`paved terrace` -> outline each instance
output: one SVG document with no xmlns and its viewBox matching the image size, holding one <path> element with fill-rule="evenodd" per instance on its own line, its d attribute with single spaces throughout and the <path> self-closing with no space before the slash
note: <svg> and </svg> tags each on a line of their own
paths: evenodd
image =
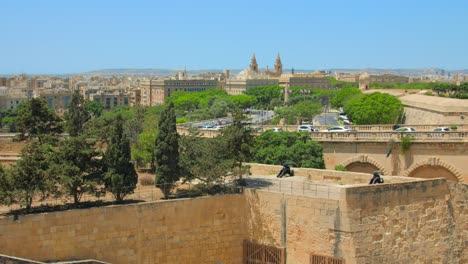
<svg viewBox="0 0 468 264">
<path fill-rule="evenodd" d="M 252 175 L 246 178 L 248 188 L 271 192 L 288 194 L 334 200 L 339 200 L 343 198 L 343 193 L 347 188 L 354 187 L 369 186 L 368 182 L 371 180 L 372 175 L 364 173 L 360 173 L 329 170 L 324 170 L 304 168 L 293 168 L 295 172 L 296 176 L 289 176 L 281 178 L 276 178 L 276 172 L 280 170 L 281 166 L 261 164 L 253 164 L 252 162 L 251 167 Z M 411 182 L 424 181 L 425 179 L 396 176 L 382 176 L 386 184 L 394 184 Z"/>
</svg>

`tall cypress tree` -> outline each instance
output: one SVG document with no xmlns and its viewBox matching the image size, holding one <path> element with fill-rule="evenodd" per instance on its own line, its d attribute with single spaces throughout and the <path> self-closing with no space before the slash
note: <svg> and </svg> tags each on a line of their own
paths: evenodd
<svg viewBox="0 0 468 264">
<path fill-rule="evenodd" d="M 123 117 L 119 114 L 116 118 L 110 142 L 106 153 L 104 157 L 105 174 L 104 176 L 106 189 L 111 192 L 117 201 L 122 201 L 126 195 L 133 193 L 138 180 L 138 176 L 133 164 L 130 162 L 131 158 L 131 153 L 129 141 L 123 131 Z"/>
<path fill-rule="evenodd" d="M 179 155 L 179 145 L 178 141 L 179 137 L 176 128 L 176 116 L 173 103 L 171 102 L 164 110 L 161 115 L 158 126 L 159 130 L 155 142 L 155 163 L 156 167 L 155 169 L 156 173 L 155 180 L 156 187 L 160 188 L 167 200 L 175 183 L 180 178 Z"/>
<path fill-rule="evenodd" d="M 69 135 L 73 137 L 80 135 L 83 129 L 84 124 L 88 121 L 90 117 L 90 113 L 85 107 L 84 99 L 82 95 L 76 90 L 72 96 L 68 111 L 64 115 L 66 122 L 65 128 Z"/>
</svg>

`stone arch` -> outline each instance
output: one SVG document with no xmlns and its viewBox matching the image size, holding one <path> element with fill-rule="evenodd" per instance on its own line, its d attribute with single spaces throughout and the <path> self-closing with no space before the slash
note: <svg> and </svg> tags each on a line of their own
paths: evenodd
<svg viewBox="0 0 468 264">
<path fill-rule="evenodd" d="M 388 172 L 382 164 L 376 160 L 372 158 L 367 155 L 360 155 L 349 159 L 342 163 L 343 167 L 347 167 L 354 163 L 359 163 L 370 164 L 374 166 L 376 168 L 381 171 L 383 175 L 388 175 Z"/>
<path fill-rule="evenodd" d="M 444 161 L 436 157 L 431 157 L 427 159 L 419 161 L 410 166 L 408 169 L 407 168 L 403 174 L 403 175 L 409 177 L 414 177 L 414 174 L 420 169 L 429 167 L 432 168 L 441 168 L 447 171 L 452 174 L 453 178 L 454 179 L 455 179 L 459 182 L 463 182 L 463 179 L 461 174 L 455 167 Z M 445 177 L 449 179 L 452 177 Z M 430 178 L 434 178 L 432 177 L 427 177 Z"/>
</svg>

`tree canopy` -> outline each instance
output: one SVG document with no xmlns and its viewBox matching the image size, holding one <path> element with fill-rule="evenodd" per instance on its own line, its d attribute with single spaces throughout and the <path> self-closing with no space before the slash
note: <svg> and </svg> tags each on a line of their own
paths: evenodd
<svg viewBox="0 0 468 264">
<path fill-rule="evenodd" d="M 19 105 L 18 110 L 18 114 L 15 122 L 17 131 L 20 132 L 20 139 L 23 139 L 37 137 L 41 138 L 46 135 L 53 135 L 57 134 L 62 133 L 61 119 L 56 115 L 54 111 L 48 109 L 45 101 L 39 98 L 33 98 L 24 103 Z"/>
<path fill-rule="evenodd" d="M 307 133 L 293 132 L 277 132 L 267 131 L 256 137 L 255 144 L 255 151 L 253 161 L 259 163 L 280 165 L 286 162 L 293 162 L 295 166 L 299 167 L 318 168 L 322 169 L 325 168 L 323 157 L 323 149 L 321 145 L 315 141 L 311 140 Z"/>
<path fill-rule="evenodd" d="M 400 100 L 396 97 L 388 94 L 378 93 L 374 93 L 370 94 L 362 94 L 361 96 L 353 97 L 345 104 L 344 109 L 348 116 L 354 123 L 359 125 L 374 124 L 392 124 L 397 122 L 403 110 L 403 106 Z"/>
</svg>

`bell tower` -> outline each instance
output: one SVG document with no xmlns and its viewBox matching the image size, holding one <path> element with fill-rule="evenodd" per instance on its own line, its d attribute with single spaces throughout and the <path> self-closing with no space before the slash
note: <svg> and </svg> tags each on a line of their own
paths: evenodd
<svg viewBox="0 0 468 264">
<path fill-rule="evenodd" d="M 251 60 L 250 68 L 250 72 L 253 73 L 258 73 L 256 74 L 260 73 L 258 71 L 258 65 L 256 60 L 255 53 L 254 53 Z"/>
<path fill-rule="evenodd" d="M 280 76 L 282 74 L 283 70 L 283 66 L 281 61 L 280 54 L 278 53 L 274 67 L 274 72 L 275 76 Z"/>
</svg>

